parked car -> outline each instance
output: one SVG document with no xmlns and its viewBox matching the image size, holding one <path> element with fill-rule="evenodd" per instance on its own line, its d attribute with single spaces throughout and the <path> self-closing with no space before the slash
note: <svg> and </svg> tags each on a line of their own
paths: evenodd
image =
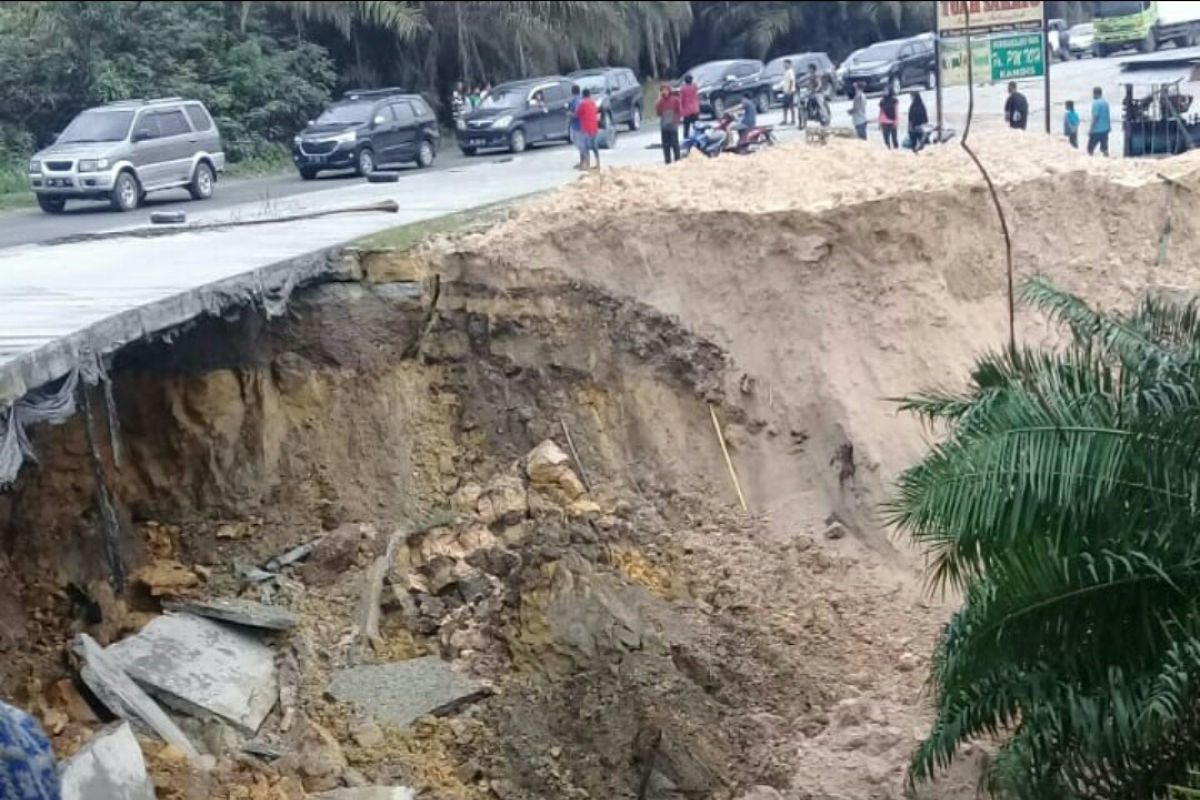
<svg viewBox="0 0 1200 800">
<path fill-rule="evenodd" d="M 772 102 L 777 105 L 782 103 L 781 81 L 784 69 L 784 61 L 790 60 L 797 79 L 797 86 L 803 95 L 810 64 L 815 64 L 819 73 L 823 76 L 831 92 L 836 95 L 839 91 L 837 74 L 833 64 L 825 52 L 808 52 L 781 56 L 767 63 L 763 71 L 763 78 L 770 82 L 772 90 Z"/>
<path fill-rule="evenodd" d="M 1070 57 L 1070 28 L 1064 19 L 1055 18 L 1047 21 L 1047 40 L 1048 56 L 1064 61 Z"/>
<path fill-rule="evenodd" d="M 843 94 L 852 95 L 855 83 L 862 82 L 865 92 L 881 92 L 889 87 L 896 93 L 909 86 L 919 86 L 929 89 L 935 88 L 937 69 L 933 38 L 926 33 L 912 38 L 879 42 L 852 54 L 843 65 L 844 70 L 841 79 Z"/>
<path fill-rule="evenodd" d="M 413 163 L 420 167 L 430 167 L 436 159 L 440 140 L 440 131 L 434 112 L 421 96 L 393 88 L 348 91 L 293 139 L 293 160 L 303 180 L 313 180 L 321 171 L 353 169 L 359 175 L 366 175 L 379 169 Z"/>
<path fill-rule="evenodd" d="M 643 99 L 642 90 L 632 70 L 625 68 L 614 68 L 606 67 L 572 72 L 567 77 L 582 89 L 589 89 L 600 108 L 602 129 L 611 130 L 609 138 L 615 140 L 617 125 L 626 125 L 631 132 L 640 129 L 643 113 Z"/>
<path fill-rule="evenodd" d="M 218 128 L 202 102 L 173 97 L 150 100 L 134 100 L 117 102 L 83 111 L 62 131 L 53 145 L 34 154 L 28 166 L 28 181 L 43 212 L 61 213 L 69 199 L 108 200 L 118 212 L 137 208 L 149 192 L 185 187 L 196 200 L 211 198 L 217 177 L 225 168 L 225 156 Z"/>
<path fill-rule="evenodd" d="M 477 108 L 463 115 L 457 122 L 458 146 L 464 155 L 472 156 L 482 149 L 504 148 L 514 153 L 522 152 L 530 145 L 546 142 L 570 140 L 570 123 L 569 106 L 571 81 L 560 75 L 511 82 L 498 85 L 482 100 Z"/>
<path fill-rule="evenodd" d="M 1093 24 L 1089 22 L 1076 25 L 1070 28 L 1068 39 L 1068 48 L 1071 55 L 1077 60 L 1093 53 L 1094 41 L 1094 31 Z"/>
<path fill-rule="evenodd" d="M 766 112 L 771 105 L 772 83 L 763 75 L 764 65 L 759 60 L 738 59 L 707 62 L 691 68 L 685 75 L 691 75 L 698 88 L 702 115 L 718 117 L 728 108 L 740 102 L 744 94 L 750 92 L 759 112 Z"/>
</svg>

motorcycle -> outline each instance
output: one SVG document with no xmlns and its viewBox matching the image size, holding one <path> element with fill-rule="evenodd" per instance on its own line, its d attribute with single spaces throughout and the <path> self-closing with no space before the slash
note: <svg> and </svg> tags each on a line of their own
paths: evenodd
<svg viewBox="0 0 1200 800">
<path fill-rule="evenodd" d="M 722 152 L 729 137 L 729 132 L 726 127 L 718 125 L 704 125 L 696 124 L 689 135 L 681 143 L 682 156 L 686 158 L 694 148 L 710 159 L 716 157 Z"/>
<path fill-rule="evenodd" d="M 956 132 L 955 128 L 945 127 L 940 128 L 934 123 L 927 123 L 917 128 L 915 138 L 911 131 L 905 138 L 903 144 L 905 148 L 918 152 L 928 146 L 936 144 L 944 144 L 955 138 Z"/>
<path fill-rule="evenodd" d="M 735 144 L 730 149 L 734 152 L 741 154 L 747 154 L 758 150 L 764 147 L 769 147 L 776 144 L 777 140 L 773 132 L 775 126 L 765 125 L 763 126 L 756 126 L 740 133 Z"/>
<path fill-rule="evenodd" d="M 798 123 L 798 127 L 802 129 L 806 127 L 809 120 L 814 120 L 824 127 L 828 126 L 831 121 L 831 111 L 828 98 L 824 92 L 809 92 L 800 106 L 800 111 Z"/>
</svg>

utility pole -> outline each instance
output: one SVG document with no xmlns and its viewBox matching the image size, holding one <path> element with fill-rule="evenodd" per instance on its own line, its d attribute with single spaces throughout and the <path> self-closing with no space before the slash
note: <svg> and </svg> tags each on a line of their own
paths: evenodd
<svg viewBox="0 0 1200 800">
<path fill-rule="evenodd" d="M 1043 2 L 1043 26 L 1042 55 L 1044 62 L 1044 114 L 1045 130 L 1046 134 L 1051 134 L 1051 83 L 1050 72 L 1052 59 L 1049 50 L 1049 3 Z M 1062 41 L 1060 36 L 1060 47 Z"/>
</svg>

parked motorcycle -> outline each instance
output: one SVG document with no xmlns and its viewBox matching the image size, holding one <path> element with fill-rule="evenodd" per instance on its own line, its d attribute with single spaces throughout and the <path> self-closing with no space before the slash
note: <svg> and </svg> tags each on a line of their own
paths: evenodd
<svg viewBox="0 0 1200 800">
<path fill-rule="evenodd" d="M 956 137 L 956 132 L 955 128 L 945 127 L 940 128 L 934 123 L 927 123 L 917 128 L 915 138 L 912 132 L 907 135 L 903 143 L 904 147 L 917 152 L 926 147 L 935 144 L 942 144 L 950 141 Z"/>
<path fill-rule="evenodd" d="M 706 125 L 696 124 L 689 135 L 681 141 L 681 155 L 686 158 L 694 148 L 707 157 L 711 158 L 716 157 L 721 153 L 730 137 L 728 129 L 719 125 Z"/>
</svg>

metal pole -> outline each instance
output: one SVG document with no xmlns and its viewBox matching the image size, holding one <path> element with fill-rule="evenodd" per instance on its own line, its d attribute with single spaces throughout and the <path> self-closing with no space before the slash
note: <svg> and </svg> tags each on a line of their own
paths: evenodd
<svg viewBox="0 0 1200 800">
<path fill-rule="evenodd" d="M 940 142 L 943 128 L 943 108 L 942 63 L 942 45 L 939 31 L 935 43 L 936 75 L 936 92 L 935 96 L 936 108 L 937 134 Z"/>
<path fill-rule="evenodd" d="M 1043 3 L 1043 38 L 1041 44 L 1044 63 L 1044 107 L 1045 133 L 1051 134 L 1051 83 L 1050 72 L 1052 59 L 1049 50 L 1049 3 Z M 1060 46 L 1063 44 L 1060 36 Z"/>
</svg>

